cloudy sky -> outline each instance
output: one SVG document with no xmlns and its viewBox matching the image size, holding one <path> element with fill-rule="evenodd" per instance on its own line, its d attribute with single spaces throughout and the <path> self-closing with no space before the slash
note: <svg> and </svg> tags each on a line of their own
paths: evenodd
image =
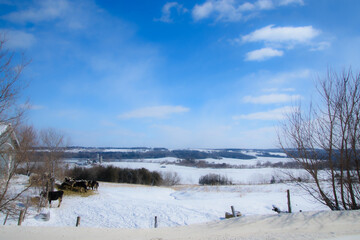
<svg viewBox="0 0 360 240">
<path fill-rule="evenodd" d="M 235 0 L 163 1 L 133 0 L 129 1 L 93 0 L 35 0 L 23 1 L 0 0 L 0 31 L 6 34 L 8 48 L 27 57 L 32 60 L 23 75 L 23 79 L 30 82 L 23 95 L 31 100 L 27 116 L 28 122 L 40 129 L 50 127 L 60 129 L 70 137 L 72 145 L 128 147 L 209 148 L 235 147 L 240 148 L 266 148 L 277 147 L 276 128 L 286 112 L 290 111 L 293 104 L 300 101 L 304 104 L 316 99 L 314 81 L 325 75 L 328 67 L 338 71 L 351 66 L 354 71 L 360 70 L 360 0 Z"/>
</svg>

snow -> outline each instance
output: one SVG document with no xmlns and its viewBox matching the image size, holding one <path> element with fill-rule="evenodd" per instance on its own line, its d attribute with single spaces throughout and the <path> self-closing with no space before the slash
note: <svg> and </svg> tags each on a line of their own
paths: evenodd
<svg viewBox="0 0 360 240">
<path fill-rule="evenodd" d="M 151 228 L 154 224 L 154 217 L 157 216 L 159 220 L 159 227 L 169 227 L 202 223 L 219 220 L 223 218 L 226 211 L 230 212 L 232 205 L 245 216 L 254 215 L 272 215 L 277 214 L 271 210 L 273 204 L 283 210 L 287 210 L 287 200 L 286 190 L 290 188 L 292 195 L 292 208 L 294 212 L 303 211 L 326 210 L 324 206 L 314 202 L 309 198 L 304 198 L 304 192 L 297 187 L 284 184 L 246 185 L 212 186 L 184 185 L 172 187 L 155 187 L 136 185 L 105 183 L 101 182 L 97 193 L 88 197 L 74 196 L 65 196 L 59 209 L 55 200 L 52 208 L 45 209 L 43 213 L 50 212 L 50 221 L 43 221 L 39 219 L 37 210 L 29 208 L 28 215 L 23 224 L 25 226 L 74 226 L 77 216 L 81 216 L 81 225 L 85 227 L 118 228 Z M 7 225 L 17 224 L 17 218 L 8 221 Z"/>
<path fill-rule="evenodd" d="M 66 149 L 65 152 L 73 153 L 84 152 L 122 152 L 145 152 L 150 151 L 149 149 L 145 148 L 69 148 L 71 149 Z"/>
<path fill-rule="evenodd" d="M 57 208 L 58 201 L 53 202 L 53 207 L 43 209 L 41 214 L 50 214 L 50 219 L 46 221 L 42 220 L 36 208 L 30 208 L 19 232 L 10 227 L 17 224 L 17 216 L 8 219 L 5 227 L 0 227 L 0 239 L 42 239 L 46 234 L 61 233 L 56 239 L 73 239 L 76 234 L 81 234 L 78 239 L 103 239 L 106 235 L 111 240 L 120 235 L 120 239 L 299 239 L 336 239 L 340 240 L 353 239 L 359 239 L 360 233 L 359 212 L 332 213 L 323 205 L 315 201 L 300 188 L 295 185 L 283 183 L 269 184 L 273 176 L 277 180 L 286 178 L 286 174 L 283 169 L 271 168 L 227 168 L 221 169 L 197 168 L 175 165 L 177 158 L 166 158 L 162 159 L 148 159 L 137 161 L 105 162 L 104 166 L 110 165 L 131 168 L 146 168 L 152 171 L 167 172 L 176 172 L 181 178 L 182 185 L 170 187 L 162 187 L 109 183 L 100 182 L 100 187 L 94 194 L 87 197 L 77 196 L 64 196 L 61 207 Z M 209 173 L 215 173 L 227 176 L 237 185 L 219 186 L 198 186 L 198 178 Z M 293 214 L 278 214 L 272 211 L 272 204 L 284 211 L 287 210 L 287 189 L 290 189 Z M 222 159 L 223 160 L 206 159 L 206 161 L 247 162 L 251 167 L 254 162 L 270 159 L 258 157 L 254 160 Z M 231 206 L 242 213 L 242 217 L 230 220 L 224 220 L 225 212 L 231 212 Z M 26 177 L 20 176 L 15 179 L 17 191 L 28 181 Z M 81 219 L 81 228 L 73 228 L 79 215 Z M 153 230 L 155 216 L 157 216 L 159 229 Z M 304 171 L 293 169 L 291 173 L 302 175 Z M 75 164 L 77 159 L 69 159 L 68 164 Z M 288 159 L 274 158 L 274 161 L 288 161 Z M 4 221 L 5 216 L 1 214 L 0 222 Z"/>
<path fill-rule="evenodd" d="M 147 149 L 124 149 L 115 148 L 111 149 L 103 149 L 102 153 L 103 152 L 146 152 L 151 150 Z"/>
<path fill-rule="evenodd" d="M 84 152 L 100 152 L 98 153 L 105 152 L 145 152 L 150 151 L 150 149 L 144 148 L 73 148 L 69 149 L 66 149 L 65 152 L 73 153 Z"/>
<path fill-rule="evenodd" d="M 217 240 L 261 240 L 266 239 L 295 240 L 312 239 L 355 240 L 360 238 L 360 211 L 337 212 L 324 211 L 326 212 L 306 212 L 290 214 L 248 216 L 193 225 L 174 228 L 144 229 L 138 229 L 134 230 L 124 229 L 88 228 L 81 225 L 79 227 L 49 227 L 45 228 L 39 227 L 22 227 L 0 226 L 0 232 L 2 239 L 12 240 L 19 239 L 37 240 L 38 239 L 66 240 L 70 239 L 87 240 L 110 239 L 166 239 L 170 240 L 175 239 L 195 239 L 202 240 L 206 239 Z"/>
<path fill-rule="evenodd" d="M 6 133 L 7 128 L 8 130 L 9 124 L 7 124 L 0 122 L 0 137 L 5 131 Z"/>
<path fill-rule="evenodd" d="M 248 169 L 232 168 L 196 168 L 176 165 L 170 164 L 165 165 L 160 163 L 152 162 L 123 162 L 107 162 L 102 164 L 105 166 L 111 165 L 117 167 L 134 169 L 145 168 L 151 171 L 156 171 L 161 173 L 170 172 L 176 172 L 180 177 L 182 184 L 198 184 L 200 177 L 211 173 L 218 174 L 228 177 L 234 184 L 259 184 L 270 183 L 273 176 L 277 179 L 287 179 L 286 173 L 280 169 L 274 168 L 252 168 Z M 297 170 L 293 170 L 300 175 L 305 173 L 305 171 Z M 248 159 L 243 161 L 249 161 Z"/>
<path fill-rule="evenodd" d="M 283 163 L 292 162 L 292 160 L 288 158 L 267 157 L 266 157 L 259 157 L 258 155 L 257 159 L 244 160 L 240 159 L 228 158 L 217 159 L 209 158 L 203 160 L 209 163 L 221 164 L 223 163 L 228 164 L 234 166 L 249 167 L 253 167 L 257 165 L 258 163 L 263 164 L 268 162 L 274 164 L 272 163 L 277 163 L 281 162 Z"/>
</svg>

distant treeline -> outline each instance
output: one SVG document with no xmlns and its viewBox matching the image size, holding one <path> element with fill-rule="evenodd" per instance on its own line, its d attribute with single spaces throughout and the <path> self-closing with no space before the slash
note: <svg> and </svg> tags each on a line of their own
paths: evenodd
<svg viewBox="0 0 360 240">
<path fill-rule="evenodd" d="M 232 150 L 207 151 L 189 150 L 171 150 L 161 148 L 157 149 L 151 149 L 144 151 L 140 150 L 136 151 L 120 152 L 110 152 L 96 151 L 92 152 L 88 151 L 70 152 L 64 152 L 64 158 L 81 158 L 92 159 L 96 158 L 99 153 L 104 160 L 109 159 L 140 159 L 157 158 L 172 157 L 182 159 L 200 159 L 213 158 L 217 159 L 224 158 L 247 159 L 255 159 L 256 157 L 244 154 L 240 150 L 236 151 Z"/>
</svg>

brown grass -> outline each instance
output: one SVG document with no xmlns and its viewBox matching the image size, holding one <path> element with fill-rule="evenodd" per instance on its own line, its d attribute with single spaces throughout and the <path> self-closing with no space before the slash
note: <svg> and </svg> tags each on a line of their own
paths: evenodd
<svg viewBox="0 0 360 240">
<path fill-rule="evenodd" d="M 65 197 L 68 196 L 75 196 L 88 197 L 94 195 L 98 194 L 97 193 L 96 191 L 91 190 L 87 190 L 87 192 L 82 192 L 76 189 L 72 190 L 61 190 L 64 191 L 64 195 Z"/>
<path fill-rule="evenodd" d="M 87 192 L 82 191 L 81 192 L 82 188 L 77 188 L 79 187 L 74 188 L 74 187 L 70 189 L 69 188 L 65 189 L 60 189 L 60 185 L 58 184 L 56 184 L 57 191 L 58 190 L 64 191 L 64 196 L 77 196 L 86 197 L 97 194 L 97 192 L 93 190 L 88 189 Z"/>
</svg>

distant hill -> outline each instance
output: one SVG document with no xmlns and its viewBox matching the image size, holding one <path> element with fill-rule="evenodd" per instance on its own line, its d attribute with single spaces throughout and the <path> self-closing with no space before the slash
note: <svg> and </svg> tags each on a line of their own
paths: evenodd
<svg viewBox="0 0 360 240">
<path fill-rule="evenodd" d="M 224 158 L 245 159 L 255 159 L 259 156 L 264 157 L 275 157 L 282 158 L 287 156 L 279 149 L 261 150 L 237 149 L 180 149 L 172 150 L 164 148 L 148 148 L 144 147 L 128 148 L 102 148 L 80 147 L 68 147 L 65 150 L 64 158 L 79 158 L 94 159 L 101 155 L 104 160 L 109 159 L 140 159 L 157 158 L 172 157 L 182 159 L 203 159 L 210 158 L 219 159 Z M 47 151 L 43 148 L 39 148 L 38 152 Z"/>
</svg>

